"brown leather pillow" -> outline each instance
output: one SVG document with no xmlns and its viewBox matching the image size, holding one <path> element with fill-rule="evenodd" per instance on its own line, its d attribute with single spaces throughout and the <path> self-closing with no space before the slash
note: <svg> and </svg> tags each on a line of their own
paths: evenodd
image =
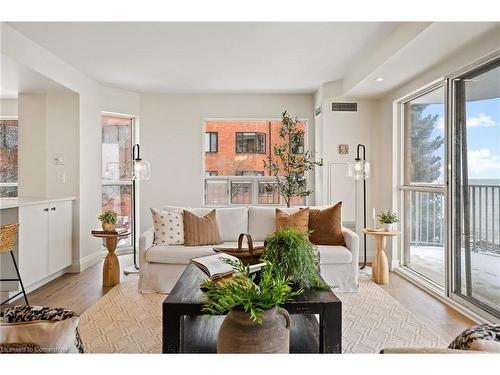
<svg viewBox="0 0 500 375">
<path fill-rule="evenodd" d="M 294 228 L 308 236 L 309 216 L 309 208 L 302 209 L 294 214 L 288 214 L 276 207 L 276 230 L 288 229 L 289 228 Z"/>
<path fill-rule="evenodd" d="M 315 209 L 311 209 L 309 213 L 309 219 L 310 241 L 317 245 L 327 245 L 346 246 L 346 244 L 342 232 L 341 212 L 342 202 L 339 202 L 335 205 L 323 210 Z"/>
<path fill-rule="evenodd" d="M 186 210 L 183 211 L 185 245 L 190 246 L 211 245 L 220 244 L 221 242 L 216 216 L 216 211 L 214 209 L 202 217 L 200 217 Z"/>
</svg>

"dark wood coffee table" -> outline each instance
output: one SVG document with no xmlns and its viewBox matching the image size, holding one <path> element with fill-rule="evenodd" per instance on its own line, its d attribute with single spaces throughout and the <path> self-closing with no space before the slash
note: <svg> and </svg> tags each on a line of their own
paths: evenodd
<svg viewBox="0 0 500 375">
<path fill-rule="evenodd" d="M 162 353 L 215 353 L 217 335 L 224 316 L 207 317 L 202 315 L 202 307 L 206 300 L 204 295 L 200 288 L 200 283 L 206 278 L 205 274 L 191 263 L 185 270 L 171 292 L 164 301 L 162 306 L 163 340 Z M 322 291 L 311 290 L 282 305 L 291 314 L 290 353 L 341 353 L 342 323 L 342 311 L 341 302 L 332 291 Z M 315 315 L 319 315 L 319 322 Z"/>
</svg>

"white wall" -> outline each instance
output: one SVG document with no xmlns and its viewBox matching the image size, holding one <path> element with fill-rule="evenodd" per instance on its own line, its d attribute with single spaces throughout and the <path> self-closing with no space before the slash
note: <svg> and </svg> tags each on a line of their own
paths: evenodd
<svg viewBox="0 0 500 375">
<path fill-rule="evenodd" d="M 282 111 L 286 109 L 293 115 L 308 119 L 308 142 L 311 150 L 314 144 L 314 128 L 313 95 L 242 95 L 180 95 L 140 94 L 141 124 L 140 128 L 141 148 L 141 157 L 151 162 L 152 176 L 149 181 L 142 182 L 141 191 L 141 232 L 151 225 L 149 208 L 169 204 L 195 207 L 203 205 L 203 122 L 206 118 L 280 118 Z"/>
<path fill-rule="evenodd" d="M 137 114 L 139 106 L 138 95 L 122 90 L 104 88 L 100 85 L 59 58 L 6 24 L 2 23 L 1 42 L 1 52 L 17 62 L 78 94 L 78 128 L 76 141 L 78 152 L 78 180 L 77 199 L 74 206 L 75 222 L 73 257 L 74 270 L 79 271 L 101 260 L 101 241 L 91 236 L 89 231 L 98 226 L 97 218 L 101 210 L 101 127 L 100 116 L 102 111 L 132 114 Z M 37 191 L 44 191 L 42 187 Z"/>
<path fill-rule="evenodd" d="M 79 146 L 78 142 L 79 124 L 79 98 L 78 94 L 72 93 L 48 93 L 46 96 L 46 145 L 47 149 L 46 162 L 46 197 L 59 197 L 78 196 L 79 178 Z M 64 160 L 62 165 L 54 163 L 53 158 L 55 154 L 63 155 Z M 64 173 L 65 178 L 65 182 L 58 182 L 58 174 Z"/>
<path fill-rule="evenodd" d="M 0 116 L 15 117 L 19 116 L 18 115 L 18 100 L 16 99 L 0 99 Z"/>
<path fill-rule="evenodd" d="M 371 163 L 372 173 L 367 181 L 367 226 L 372 226 L 371 216 L 372 210 L 372 192 L 374 184 L 373 175 L 382 172 L 372 156 L 375 152 L 372 140 L 374 130 L 379 127 L 379 101 L 344 97 L 339 95 L 342 89 L 340 81 L 325 84 L 317 94 L 322 96 L 321 102 L 322 106 L 321 123 L 317 124 L 316 132 L 322 136 L 316 139 L 316 151 L 322 155 L 325 164 L 320 173 L 322 174 L 321 199 L 323 205 L 334 204 L 340 200 L 343 200 L 343 222 L 355 221 L 358 234 L 362 236 L 361 230 L 363 226 L 363 185 L 361 181 L 357 184 L 347 176 L 347 164 L 353 161 L 356 156 L 357 143 L 366 145 L 366 159 Z M 358 112 L 332 112 L 330 107 L 331 101 L 352 101 L 358 103 Z M 375 256 L 375 244 L 371 239 L 367 239 L 367 258 L 369 262 Z M 349 154 L 338 154 L 338 148 L 339 144 L 349 144 Z M 363 251 L 363 241 L 360 241 L 360 250 Z"/>
<path fill-rule="evenodd" d="M 46 157 L 47 153 L 46 130 L 46 94 L 33 94 L 23 93 L 18 96 L 19 104 L 18 131 L 18 195 L 22 197 L 42 197 L 46 196 Z"/>
<path fill-rule="evenodd" d="M 373 133 L 373 148 L 377 151 L 373 155 L 373 160 L 376 165 L 383 166 L 384 173 L 378 173 L 374 167 L 373 186 L 373 198 L 378 207 L 391 208 L 399 212 L 396 196 L 398 189 L 398 181 L 397 168 L 399 157 L 397 150 L 398 144 L 397 132 L 400 131 L 400 124 L 395 122 L 393 109 L 394 101 L 413 92 L 430 83 L 453 73 L 496 51 L 500 53 L 500 25 L 496 30 L 470 43 L 459 51 L 420 75 L 416 78 L 389 93 L 380 100 L 380 119 L 379 126 Z M 399 260 L 398 239 L 387 241 L 387 254 L 392 266 L 397 266 Z"/>
</svg>

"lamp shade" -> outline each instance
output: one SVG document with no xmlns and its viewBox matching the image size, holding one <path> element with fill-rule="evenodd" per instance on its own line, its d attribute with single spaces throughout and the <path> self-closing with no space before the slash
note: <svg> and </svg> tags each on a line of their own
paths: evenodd
<svg viewBox="0 0 500 375">
<path fill-rule="evenodd" d="M 141 159 L 137 159 L 135 160 L 134 161 L 134 179 L 137 180 L 146 180 L 150 179 L 151 175 L 150 163 Z"/>
<path fill-rule="evenodd" d="M 370 172 L 370 166 L 369 162 L 362 160 L 357 159 L 354 163 L 349 163 L 348 167 L 348 171 L 347 175 L 352 178 L 356 180 L 368 179 Z"/>
</svg>

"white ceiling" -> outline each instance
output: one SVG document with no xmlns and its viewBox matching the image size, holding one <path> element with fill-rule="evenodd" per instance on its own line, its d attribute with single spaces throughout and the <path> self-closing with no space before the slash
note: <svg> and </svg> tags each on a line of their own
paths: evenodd
<svg viewBox="0 0 500 375">
<path fill-rule="evenodd" d="M 16 62 L 9 57 L 1 53 L 0 58 L 1 63 L 0 84 L 0 98 L 17 98 L 18 94 L 22 92 L 35 93 L 60 92 L 67 92 L 72 91 L 67 88 L 41 74 L 30 69 Z"/>
<path fill-rule="evenodd" d="M 106 85 L 141 92 L 249 92 L 312 93 L 326 82 L 342 79 L 347 72 L 395 30 L 399 23 L 380 22 L 362 23 L 357 22 L 303 23 L 143 23 L 113 22 L 99 23 L 16 22 L 9 24 L 28 37 L 92 78 Z"/>
</svg>

